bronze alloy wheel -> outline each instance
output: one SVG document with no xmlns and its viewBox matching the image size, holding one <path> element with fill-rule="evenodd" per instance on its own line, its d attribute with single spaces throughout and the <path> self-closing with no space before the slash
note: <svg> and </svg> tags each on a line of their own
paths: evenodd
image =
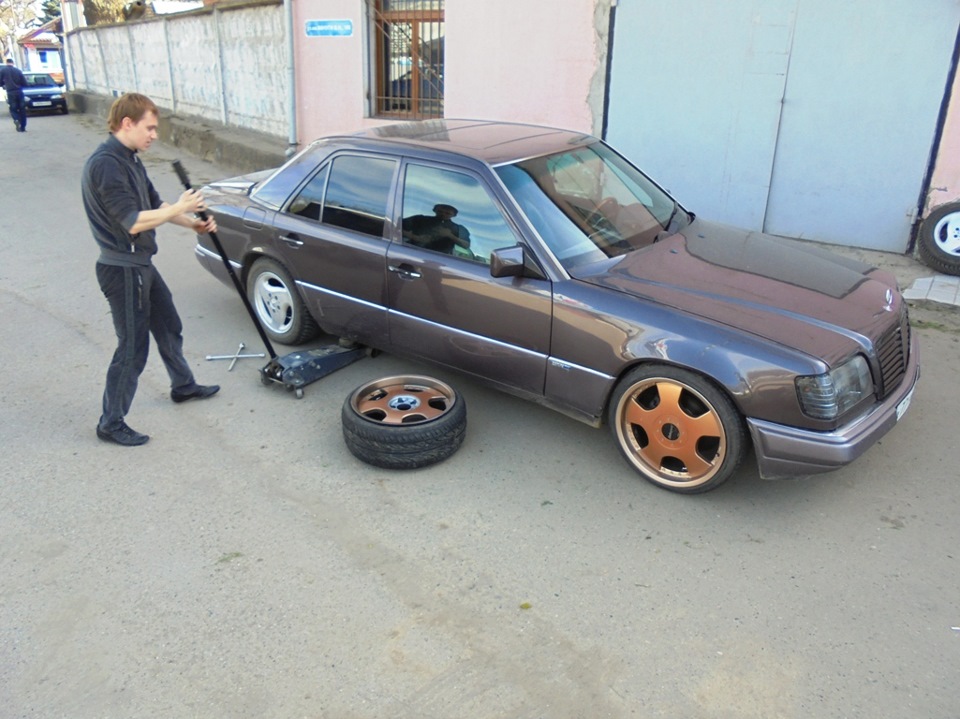
<svg viewBox="0 0 960 719">
<path fill-rule="evenodd" d="M 415 375 L 400 375 L 373 380 L 360 386 L 345 399 L 341 414 L 344 439 L 350 451 L 359 459 L 375 466 L 397 469 L 409 469 L 427 466 L 451 456 L 463 442 L 466 430 L 466 407 L 463 398 L 449 385 L 437 379 Z"/>
<path fill-rule="evenodd" d="M 644 366 L 634 370 L 625 377 L 614 394 L 610 409 L 610 423 L 622 452 L 632 466 L 653 483 L 664 488 L 683 493 L 705 492 L 718 486 L 730 476 L 742 459 L 746 445 L 746 434 L 741 417 L 728 397 L 694 373 L 679 368 L 664 366 Z"/>
</svg>

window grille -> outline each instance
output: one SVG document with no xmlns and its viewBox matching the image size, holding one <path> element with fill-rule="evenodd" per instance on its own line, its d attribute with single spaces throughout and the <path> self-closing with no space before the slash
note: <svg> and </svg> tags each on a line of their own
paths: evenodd
<svg viewBox="0 0 960 719">
<path fill-rule="evenodd" d="M 376 91 L 374 111 L 376 115 L 406 119 L 439 118 L 443 116 L 444 74 L 444 0 L 374 0 Z"/>
</svg>

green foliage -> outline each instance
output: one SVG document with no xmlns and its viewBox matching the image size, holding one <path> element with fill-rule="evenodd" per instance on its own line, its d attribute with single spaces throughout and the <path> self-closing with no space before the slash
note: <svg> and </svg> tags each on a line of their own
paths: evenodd
<svg viewBox="0 0 960 719">
<path fill-rule="evenodd" d="M 62 11 L 60 0 L 44 0 L 41 4 L 41 14 L 39 18 L 40 24 L 45 24 L 57 18 L 61 17 Z"/>
</svg>

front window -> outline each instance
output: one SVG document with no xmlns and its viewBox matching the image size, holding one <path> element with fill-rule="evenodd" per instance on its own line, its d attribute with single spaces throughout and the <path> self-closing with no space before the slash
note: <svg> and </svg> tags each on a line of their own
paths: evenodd
<svg viewBox="0 0 960 719">
<path fill-rule="evenodd" d="M 433 251 L 487 263 L 493 250 L 518 244 L 517 238 L 483 185 L 477 178 L 454 170 L 411 164 L 407 167 L 404 183 L 402 233 L 404 242 Z"/>
<path fill-rule="evenodd" d="M 444 0 L 373 0 L 375 35 L 375 115 L 411 119 L 439 118 L 443 116 L 444 76 Z"/>
<path fill-rule="evenodd" d="M 498 173 L 547 245 L 565 268 L 620 255 L 650 245 L 667 229 L 677 229 L 673 222 L 681 212 L 675 202 L 651 180 L 604 144 L 596 143 L 552 155 L 534 158 L 497 168 Z M 689 217 L 683 212 L 681 221 L 689 222 Z"/>
</svg>

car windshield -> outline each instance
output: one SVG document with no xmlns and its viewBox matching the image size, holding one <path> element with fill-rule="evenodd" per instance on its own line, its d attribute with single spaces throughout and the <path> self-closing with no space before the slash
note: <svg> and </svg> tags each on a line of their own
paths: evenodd
<svg viewBox="0 0 960 719">
<path fill-rule="evenodd" d="M 55 87 L 56 84 L 51 76 L 44 74 L 40 75 L 28 75 L 25 77 L 28 86 L 43 87 Z"/>
<path fill-rule="evenodd" d="M 533 158 L 497 167 L 496 171 L 547 245 L 566 269 L 630 252 L 651 245 L 662 232 L 679 222 L 688 223 L 691 217 L 681 210 L 675 201 L 641 172 L 600 141 L 589 145 L 551 155 Z"/>
</svg>

